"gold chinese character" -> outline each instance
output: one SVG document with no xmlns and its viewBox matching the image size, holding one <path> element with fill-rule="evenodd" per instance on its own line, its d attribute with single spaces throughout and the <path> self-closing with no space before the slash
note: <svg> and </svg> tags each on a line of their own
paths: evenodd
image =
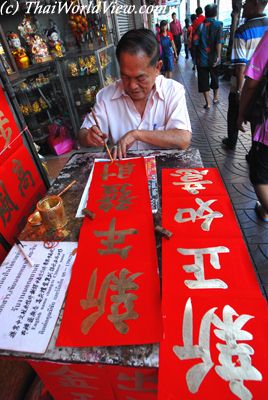
<svg viewBox="0 0 268 400">
<path fill-rule="evenodd" d="M 26 170 L 27 171 L 24 170 L 20 161 L 15 159 L 11 161 L 14 165 L 13 171 L 17 176 L 19 180 L 19 190 L 21 194 L 22 197 L 26 196 L 24 190 L 27 190 L 30 184 L 31 184 L 32 187 L 35 186 L 35 183 L 32 176 L 31 172 Z"/>
<path fill-rule="evenodd" d="M 102 185 L 104 192 L 104 196 L 99 200 L 100 204 L 100 208 L 105 212 L 107 212 L 114 206 L 117 211 L 128 209 L 131 204 L 131 201 L 137 196 L 130 196 L 131 192 L 132 191 L 127 189 L 133 186 L 133 185 L 127 183 L 123 184 L 107 185 Z"/>
<path fill-rule="evenodd" d="M 130 163 L 125 163 L 113 162 L 115 163 L 104 164 L 103 172 L 102 174 L 102 178 L 103 180 L 107 180 L 109 176 L 114 176 L 120 179 L 124 179 L 129 178 L 129 177 L 132 173 L 135 166 L 134 164 Z M 118 170 L 117 172 L 110 172 L 109 174 L 109 169 L 111 168 L 115 169 L 113 168 L 117 166 Z"/>
<path fill-rule="evenodd" d="M 96 386 L 92 386 L 92 384 L 89 384 L 89 380 L 93 380 L 94 381 L 99 380 L 99 378 L 91 375 L 82 373 L 74 370 L 71 367 L 67 366 L 63 366 L 54 371 L 49 373 L 49 375 L 55 376 L 59 378 L 59 382 L 61 386 L 65 387 L 78 388 L 97 389 L 97 387 Z M 93 383 L 96 384 L 96 382 Z"/>
<path fill-rule="evenodd" d="M 143 273 L 137 273 L 127 276 L 130 272 L 126 269 L 122 269 L 117 277 L 114 272 L 109 273 L 104 279 L 101 286 L 97 297 L 95 299 L 94 297 L 97 279 L 97 269 L 95 269 L 92 274 L 89 282 L 86 299 L 82 299 L 80 302 L 81 307 L 85 310 L 87 310 L 93 307 L 97 307 L 97 310 L 83 320 L 81 326 L 81 330 L 83 334 L 87 334 L 94 324 L 104 313 L 107 294 L 109 287 L 113 291 L 117 291 L 118 295 L 112 295 L 111 299 L 113 303 L 111 306 L 111 314 L 107 316 L 108 320 L 112 322 L 117 330 L 122 334 L 128 333 L 129 328 L 125 321 L 126 320 L 133 320 L 138 318 L 139 314 L 134 311 L 134 302 L 138 297 L 132 293 L 128 293 L 129 290 L 135 291 L 140 287 L 133 281 Z M 120 310 L 122 303 L 126 311 L 120 314 Z"/>
<path fill-rule="evenodd" d="M 5 188 L 5 187 L 4 183 L 0 180 L 0 217 L 3 221 L 4 227 L 6 227 L 6 223 L 10 221 L 12 214 L 12 212 L 19 209 L 17 205 L 13 203 Z"/>
<path fill-rule="evenodd" d="M 4 140 L 4 146 L 2 150 L 4 150 L 9 146 L 11 137 L 12 135 L 12 129 L 8 126 L 9 127 L 5 127 L 6 124 L 9 124 L 9 120 L 5 117 L 4 113 L 0 110 L 0 138 L 2 137 Z"/>
<path fill-rule="evenodd" d="M 116 231 L 115 228 L 116 218 L 112 218 L 108 231 L 94 231 L 94 235 L 97 237 L 107 236 L 107 240 L 101 240 L 101 243 L 107 247 L 107 249 L 97 249 L 98 253 L 102 255 L 115 254 L 119 254 L 122 259 L 126 259 L 129 251 L 132 247 L 131 245 L 122 248 L 114 247 L 115 244 L 123 244 L 125 239 L 125 235 L 130 235 L 137 234 L 138 230 L 134 228 L 124 229 L 126 230 L 120 230 Z"/>
</svg>

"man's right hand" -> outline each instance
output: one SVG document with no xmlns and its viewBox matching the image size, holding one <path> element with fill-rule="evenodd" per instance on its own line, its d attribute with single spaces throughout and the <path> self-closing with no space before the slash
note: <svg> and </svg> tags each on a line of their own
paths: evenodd
<svg viewBox="0 0 268 400">
<path fill-rule="evenodd" d="M 100 147 L 104 145 L 104 139 L 108 138 L 107 137 L 107 134 L 102 133 L 100 129 L 96 126 L 95 125 L 88 129 L 84 128 L 80 130 L 80 138 L 83 140 L 80 140 L 82 145 L 87 146 L 91 146 Z"/>
</svg>

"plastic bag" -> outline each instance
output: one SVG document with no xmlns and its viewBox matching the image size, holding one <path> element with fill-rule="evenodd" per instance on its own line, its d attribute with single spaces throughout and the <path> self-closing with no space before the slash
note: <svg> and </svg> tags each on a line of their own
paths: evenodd
<svg viewBox="0 0 268 400">
<path fill-rule="evenodd" d="M 65 154 L 66 153 L 72 150 L 74 146 L 74 142 L 72 138 L 70 136 L 67 127 L 64 125 L 59 125 L 58 123 L 54 123 L 48 126 L 49 137 L 48 138 L 48 143 L 51 150 L 57 155 Z"/>
</svg>

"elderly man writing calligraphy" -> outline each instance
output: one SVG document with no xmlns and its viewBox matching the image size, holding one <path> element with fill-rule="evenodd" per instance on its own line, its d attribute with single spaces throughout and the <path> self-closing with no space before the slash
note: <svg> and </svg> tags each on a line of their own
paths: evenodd
<svg viewBox="0 0 268 400">
<path fill-rule="evenodd" d="M 79 139 L 82 146 L 102 146 L 107 137 L 114 145 L 113 156 L 121 158 L 126 156 L 128 150 L 140 150 L 156 148 L 169 148 L 186 149 L 189 145 L 191 137 L 191 130 L 183 86 L 177 82 L 167 79 L 160 75 L 162 63 L 159 59 L 159 46 L 154 34 L 150 30 L 144 29 L 128 31 L 120 40 L 117 47 L 116 53 L 120 68 L 121 79 L 101 90 L 97 95 L 94 109 L 99 125 L 98 129 L 91 113 L 87 115 L 79 132 Z"/>
</svg>

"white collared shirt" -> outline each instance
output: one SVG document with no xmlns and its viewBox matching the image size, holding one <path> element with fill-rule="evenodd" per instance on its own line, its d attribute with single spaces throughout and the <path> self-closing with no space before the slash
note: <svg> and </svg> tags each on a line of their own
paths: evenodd
<svg viewBox="0 0 268 400">
<path fill-rule="evenodd" d="M 107 87 L 100 90 L 97 95 L 94 109 L 102 132 L 108 134 L 113 143 L 117 143 L 127 132 L 135 129 L 142 130 L 158 130 L 181 129 L 191 131 L 191 127 L 186 104 L 184 87 L 179 83 L 171 79 L 167 79 L 161 75 L 156 78 L 155 84 L 149 96 L 143 116 L 138 112 L 130 96 L 125 93 L 120 79 Z M 152 149 L 156 147 L 143 142 L 137 141 L 131 147 L 132 150 Z M 94 125 L 96 125 L 91 114 L 87 114 L 81 128 L 89 128 Z"/>
</svg>

